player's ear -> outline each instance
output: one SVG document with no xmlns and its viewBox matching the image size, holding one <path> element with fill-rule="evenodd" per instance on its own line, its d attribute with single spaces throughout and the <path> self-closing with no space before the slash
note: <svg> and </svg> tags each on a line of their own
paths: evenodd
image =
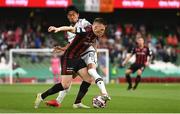
<svg viewBox="0 0 180 114">
<path fill-rule="evenodd" d="M 77 13 L 77 17 L 79 18 L 79 13 Z"/>
<path fill-rule="evenodd" d="M 105 26 L 106 29 L 107 27 L 107 25 L 103 25 Z"/>
</svg>

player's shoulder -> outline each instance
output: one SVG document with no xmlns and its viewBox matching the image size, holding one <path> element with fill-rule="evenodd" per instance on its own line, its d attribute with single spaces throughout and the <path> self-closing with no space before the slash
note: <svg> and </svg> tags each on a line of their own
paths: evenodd
<svg viewBox="0 0 180 114">
<path fill-rule="evenodd" d="M 84 18 L 78 20 L 81 22 L 90 23 L 89 21 Z"/>
<path fill-rule="evenodd" d="M 149 49 L 149 46 L 148 45 L 144 45 L 144 48 Z"/>
<path fill-rule="evenodd" d="M 92 24 L 84 18 L 83 19 L 79 19 L 79 24 L 80 22 L 82 26 L 88 26 Z"/>
<path fill-rule="evenodd" d="M 85 27 L 85 31 L 87 32 L 90 31 L 88 32 L 92 31 L 92 25 L 89 25 Z"/>
<path fill-rule="evenodd" d="M 138 46 L 136 45 L 134 46 L 130 49 L 134 50 L 138 49 Z"/>
</svg>

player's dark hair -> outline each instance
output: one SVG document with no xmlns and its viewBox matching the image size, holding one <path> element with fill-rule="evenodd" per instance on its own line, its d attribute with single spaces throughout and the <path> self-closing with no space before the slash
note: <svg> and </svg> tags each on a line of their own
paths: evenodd
<svg viewBox="0 0 180 114">
<path fill-rule="evenodd" d="M 95 18 L 94 22 L 100 23 L 104 25 L 107 25 L 107 22 L 102 18 Z"/>
<path fill-rule="evenodd" d="M 65 11 L 66 12 L 66 16 L 70 11 L 76 11 L 74 12 L 79 13 L 79 11 L 76 7 L 72 5 L 73 6 L 68 6 Z"/>
<path fill-rule="evenodd" d="M 144 37 L 140 36 L 141 37 L 136 37 L 136 40 L 141 39 L 145 40 L 144 39 Z"/>
</svg>

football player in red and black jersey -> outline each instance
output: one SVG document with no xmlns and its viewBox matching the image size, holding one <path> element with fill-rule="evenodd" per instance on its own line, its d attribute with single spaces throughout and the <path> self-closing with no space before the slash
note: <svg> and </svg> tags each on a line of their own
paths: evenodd
<svg viewBox="0 0 180 114">
<path fill-rule="evenodd" d="M 125 60 L 122 64 L 123 66 L 126 65 L 130 58 L 134 55 L 135 55 L 136 59 L 135 57 L 135 62 L 125 71 L 126 79 L 128 83 L 129 84 L 127 89 L 129 90 L 133 89 L 134 90 L 136 89 L 138 85 L 141 80 L 141 76 L 143 71 L 144 71 L 145 67 L 149 65 L 150 58 L 151 54 L 151 52 L 148 47 L 144 44 L 144 39 L 142 37 L 138 37 L 136 38 L 137 46 L 133 48 L 130 54 Z M 137 70 L 137 77 L 136 77 L 134 86 L 132 86 L 132 82 L 130 74 L 133 73 L 135 73 Z"/>
<path fill-rule="evenodd" d="M 90 83 L 86 83 L 91 79 L 87 71 L 87 66 L 83 60 L 82 61 L 81 54 L 87 49 L 94 43 L 96 39 L 100 38 L 104 35 L 107 23 L 101 18 L 96 18 L 93 23 L 93 24 L 84 28 L 78 27 L 64 26 L 60 27 L 56 27 L 52 26 L 48 28 L 48 31 L 51 32 L 59 32 L 68 31 L 76 34 L 75 38 L 73 40 L 66 50 L 61 58 L 61 64 L 62 62 L 61 68 L 62 82 L 56 84 L 51 88 L 50 88 L 46 91 L 42 93 L 37 94 L 37 97 L 35 101 L 34 107 L 37 108 L 38 108 L 40 103 L 47 97 L 56 93 L 60 91 L 62 91 L 68 88 L 69 88 L 70 85 L 69 85 L 68 81 L 72 81 L 72 75 L 74 72 L 79 74 L 84 81 L 85 85 L 81 87 L 76 99 L 75 104 L 77 104 L 81 103 L 82 98 L 84 97 L 87 92 L 90 85 Z M 105 101 L 110 100 L 108 97 L 103 97 Z"/>
</svg>

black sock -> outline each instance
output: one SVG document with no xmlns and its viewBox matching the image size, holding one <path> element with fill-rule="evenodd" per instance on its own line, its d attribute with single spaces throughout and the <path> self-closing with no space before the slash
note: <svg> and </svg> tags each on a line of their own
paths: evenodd
<svg viewBox="0 0 180 114">
<path fill-rule="evenodd" d="M 42 93 L 41 97 L 43 98 L 41 99 L 44 99 L 48 96 L 56 93 L 60 91 L 64 90 L 64 89 L 61 83 L 58 83 L 56 84 L 52 87 L 43 93 Z"/>
<path fill-rule="evenodd" d="M 135 90 L 141 80 L 141 76 L 139 75 L 138 74 L 135 80 L 135 84 L 134 88 Z"/>
<path fill-rule="evenodd" d="M 81 84 L 79 91 L 74 104 L 81 103 L 82 98 L 84 97 L 87 92 L 89 87 L 91 84 L 87 82 L 83 81 Z"/>
<path fill-rule="evenodd" d="M 126 80 L 128 83 L 130 88 L 131 86 L 132 88 L 132 82 L 131 78 L 129 74 L 126 74 Z"/>
</svg>

